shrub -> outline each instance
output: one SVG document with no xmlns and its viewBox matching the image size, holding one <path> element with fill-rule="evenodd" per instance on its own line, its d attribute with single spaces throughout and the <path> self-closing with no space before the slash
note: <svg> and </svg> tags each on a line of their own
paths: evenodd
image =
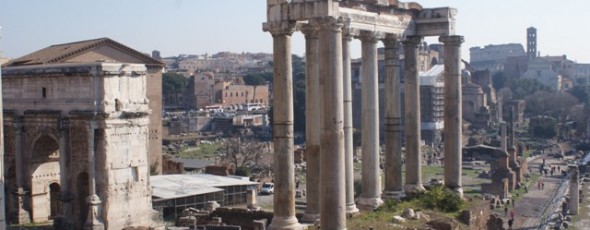
<svg viewBox="0 0 590 230">
<path fill-rule="evenodd" d="M 463 207 L 465 203 L 461 197 L 452 191 L 445 188 L 441 185 L 433 187 L 423 195 L 419 198 L 423 207 L 431 209 L 435 209 L 446 212 L 454 212 L 458 211 Z"/>
<path fill-rule="evenodd" d="M 235 175 L 242 176 L 248 176 L 248 178 L 251 174 L 251 170 L 247 167 L 237 167 L 235 171 Z"/>
</svg>

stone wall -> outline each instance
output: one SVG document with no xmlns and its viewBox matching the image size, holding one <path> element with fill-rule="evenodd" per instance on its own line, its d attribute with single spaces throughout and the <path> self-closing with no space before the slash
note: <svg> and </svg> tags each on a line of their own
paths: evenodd
<svg viewBox="0 0 590 230">
<path fill-rule="evenodd" d="M 266 219 L 269 224 L 271 221 L 273 216 L 273 212 L 259 211 L 251 211 L 244 209 L 218 208 L 210 214 L 210 217 L 221 217 L 223 222 L 224 223 L 230 225 L 238 225 L 245 229 L 254 229 L 253 221 L 256 220 Z"/>
<path fill-rule="evenodd" d="M 465 210 L 461 212 L 459 218 L 463 223 L 468 225 L 470 229 L 486 229 L 486 226 L 490 218 L 491 211 L 489 201 L 483 200 L 481 201 L 473 202 L 472 206 L 469 210 Z"/>
</svg>

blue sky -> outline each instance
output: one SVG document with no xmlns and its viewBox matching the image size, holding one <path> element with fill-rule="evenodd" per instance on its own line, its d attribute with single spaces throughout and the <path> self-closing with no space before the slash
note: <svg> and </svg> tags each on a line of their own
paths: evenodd
<svg viewBox="0 0 590 230">
<path fill-rule="evenodd" d="M 0 0 L 0 22 L 2 37 L 0 41 L 0 49 L 6 57 L 18 57 L 50 45 L 103 37 L 109 37 L 140 51 L 148 53 L 155 49 L 160 50 L 163 56 L 171 56 L 181 54 L 193 54 L 214 53 L 222 51 L 243 52 L 272 52 L 272 40 L 270 34 L 262 32 L 261 25 L 266 19 L 266 0 L 63 0 Z M 587 24 L 590 20 L 590 0 L 576 0 L 553 1 L 546 0 L 423 0 L 418 2 L 425 7 L 451 6 L 459 10 L 457 17 L 458 34 L 465 36 L 463 55 L 467 58 L 469 47 L 515 42 L 525 45 L 526 37 L 526 28 L 533 26 L 538 29 L 538 49 L 542 55 L 560 55 L 567 54 L 569 59 L 583 63 L 590 63 L 590 31 Z M 293 53 L 301 55 L 304 53 L 304 40 L 302 34 L 296 33 L 293 39 Z M 352 52 L 353 57 L 360 56 L 360 42 L 354 41 Z M 436 42 L 438 38 L 427 38 L 428 42 Z"/>
</svg>

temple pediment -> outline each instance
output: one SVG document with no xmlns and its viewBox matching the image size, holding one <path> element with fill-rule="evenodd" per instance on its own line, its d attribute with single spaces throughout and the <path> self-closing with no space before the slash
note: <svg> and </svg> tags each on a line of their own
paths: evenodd
<svg viewBox="0 0 590 230">
<path fill-rule="evenodd" d="M 149 67 L 162 67 L 163 63 L 151 57 L 108 38 L 102 38 L 98 39 L 62 44 L 53 45 L 13 60 L 3 67 L 11 67 L 37 65 L 47 65 L 53 64 L 76 63 L 103 62 L 129 63 L 144 64 Z"/>
</svg>

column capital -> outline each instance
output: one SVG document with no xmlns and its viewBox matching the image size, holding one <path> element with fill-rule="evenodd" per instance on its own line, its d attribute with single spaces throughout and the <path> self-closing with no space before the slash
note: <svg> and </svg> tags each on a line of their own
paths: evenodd
<svg viewBox="0 0 590 230">
<path fill-rule="evenodd" d="M 71 124 L 71 122 L 69 118 L 61 118 L 59 121 L 58 127 L 60 131 L 66 131 L 70 128 Z"/>
<path fill-rule="evenodd" d="M 317 24 L 320 30 L 332 30 L 338 32 L 342 32 L 342 29 L 344 25 L 344 23 L 340 20 L 336 18 L 330 16 L 326 16 L 324 17 L 320 17 L 313 20 L 314 21 L 312 22 Z"/>
<path fill-rule="evenodd" d="M 303 24 L 301 27 L 300 31 L 304 34 L 306 40 L 307 39 L 318 39 L 318 28 L 316 25 L 312 24 Z"/>
<path fill-rule="evenodd" d="M 416 46 L 422 42 L 422 37 L 418 36 L 408 36 L 402 41 L 405 47 L 408 46 L 413 47 L 411 46 Z"/>
<path fill-rule="evenodd" d="M 459 46 L 464 42 L 464 38 L 463 36 L 455 35 L 445 35 L 439 37 L 439 42 L 441 42 L 445 44 L 446 45 L 454 45 Z"/>
<path fill-rule="evenodd" d="M 357 37 L 363 42 L 377 43 L 381 38 L 383 36 L 380 33 L 372 31 L 360 31 L 359 35 Z"/>
<path fill-rule="evenodd" d="M 273 37 L 278 36 L 291 36 L 294 31 L 295 31 L 296 27 L 296 22 L 288 21 L 284 21 L 280 22 L 269 22 L 263 23 L 263 31 L 268 32 L 270 32 Z"/>
<path fill-rule="evenodd" d="M 395 34 L 392 34 L 388 33 L 384 35 L 382 40 L 384 43 L 385 44 L 399 41 L 401 37 L 399 35 Z"/>
</svg>

